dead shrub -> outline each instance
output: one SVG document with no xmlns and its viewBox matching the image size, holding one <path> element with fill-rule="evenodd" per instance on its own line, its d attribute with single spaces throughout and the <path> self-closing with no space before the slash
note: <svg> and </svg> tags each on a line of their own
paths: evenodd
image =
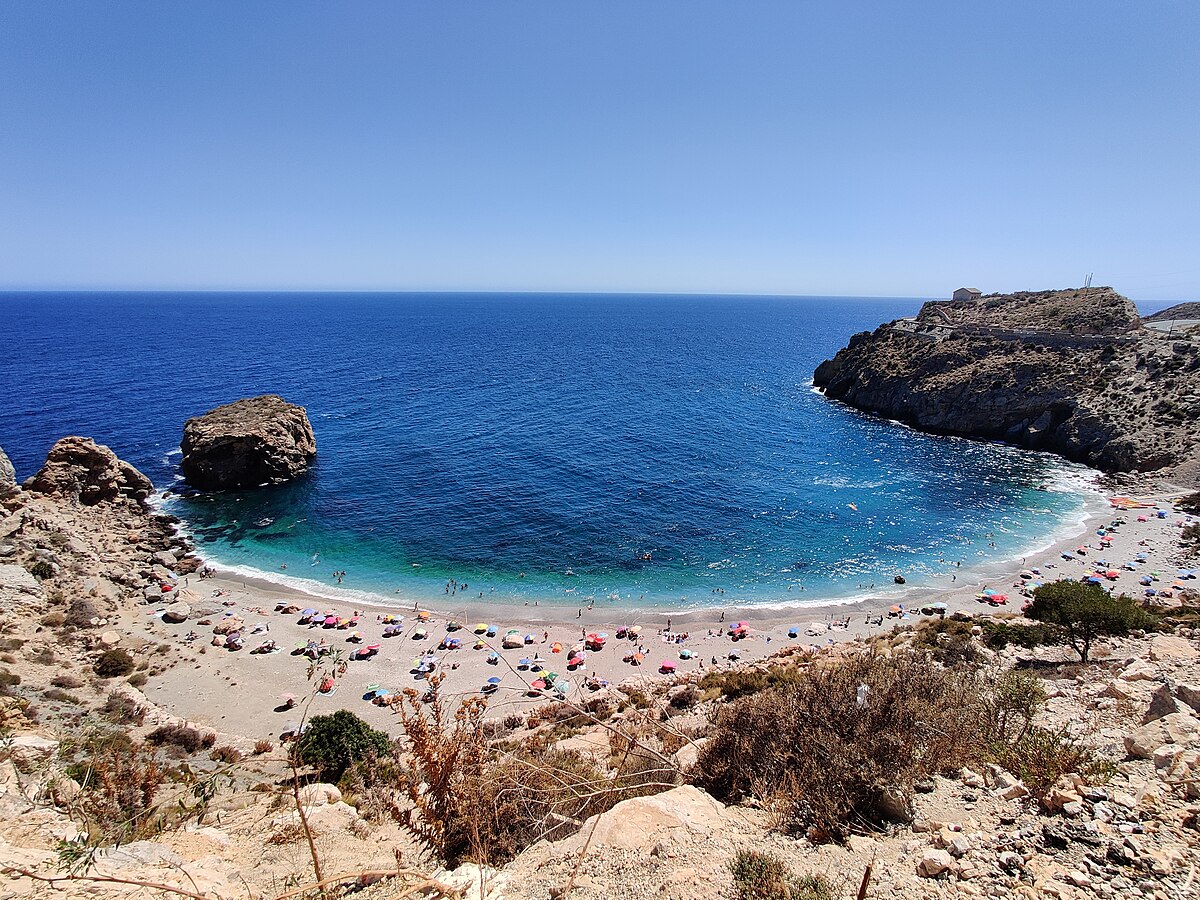
<svg viewBox="0 0 1200 900">
<path fill-rule="evenodd" d="M 911 818 L 913 782 L 928 775 L 958 768 L 971 759 L 982 712 L 979 680 L 970 670 L 944 669 L 927 654 L 907 654 L 890 658 L 865 654 L 797 670 L 793 681 L 744 697 L 721 710 L 693 773 L 698 784 L 720 799 L 734 801 L 751 796 L 777 803 L 782 827 L 793 832 L 806 832 L 815 840 L 845 840 L 853 830 L 876 828 L 890 820 Z"/>
<path fill-rule="evenodd" d="M 271 752 L 274 748 L 274 743 L 269 740 L 261 739 L 256 742 L 254 748 L 254 755 L 262 755 Z"/>
<path fill-rule="evenodd" d="M 85 761 L 73 767 L 70 772 L 81 785 L 79 807 L 92 835 L 107 843 L 142 837 L 154 833 L 158 825 L 154 800 L 165 778 L 152 750 L 144 745 L 118 741 L 111 741 Z"/>
<path fill-rule="evenodd" d="M 196 729 L 189 726 L 179 725 L 171 725 L 157 727 L 145 737 L 148 742 L 155 745 L 176 747 L 190 754 L 196 753 L 202 749 L 210 749 L 215 745 L 216 735 L 209 733 L 202 733 Z"/>
<path fill-rule="evenodd" d="M 773 854 L 749 850 L 738 850 L 729 864 L 734 884 L 734 893 L 736 900 L 833 900 L 837 895 L 833 885 L 822 875 L 795 876 L 783 861 Z"/>
<path fill-rule="evenodd" d="M 575 832 L 585 819 L 629 797 L 653 793 L 671 787 L 674 774 L 658 757 L 635 746 L 627 748 L 615 777 L 604 771 L 589 757 L 530 743 L 510 752 L 489 748 L 483 726 L 486 703 L 476 698 L 463 700 L 452 712 L 439 697 L 424 707 L 414 691 L 408 691 L 399 710 L 412 766 L 397 773 L 409 806 L 397 816 L 423 844 L 451 867 L 466 858 L 493 865 L 501 864 L 543 837 L 557 839 Z M 355 785 L 355 793 L 370 793 Z"/>
<path fill-rule="evenodd" d="M 52 685 L 59 688 L 70 689 L 82 687 L 84 683 L 82 679 L 68 673 L 54 676 L 51 680 Z"/>
<path fill-rule="evenodd" d="M 241 752 L 237 748 L 225 745 L 216 747 L 210 752 L 209 756 L 211 760 L 225 764 L 231 765 L 241 761 L 243 757 Z"/>
<path fill-rule="evenodd" d="M 100 711 L 104 717 L 115 724 L 128 725 L 141 725 L 146 712 L 135 702 L 124 694 L 114 691 L 109 693 Z"/>
</svg>

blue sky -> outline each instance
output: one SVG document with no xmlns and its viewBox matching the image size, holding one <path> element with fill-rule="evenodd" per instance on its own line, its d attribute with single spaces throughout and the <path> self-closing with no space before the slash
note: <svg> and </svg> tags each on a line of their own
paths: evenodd
<svg viewBox="0 0 1200 900">
<path fill-rule="evenodd" d="M 585 290 L 940 296 L 965 283 L 988 291 L 1076 285 L 1089 273 L 1138 300 L 1200 298 L 1200 3 L 1186 2 L 739 2 L 552 2 L 18 3 L 0 4 L 0 288 L 135 288 Z"/>
</svg>

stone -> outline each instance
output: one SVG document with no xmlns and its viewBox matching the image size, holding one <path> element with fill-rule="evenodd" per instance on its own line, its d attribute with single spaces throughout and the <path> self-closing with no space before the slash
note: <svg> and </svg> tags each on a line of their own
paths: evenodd
<svg viewBox="0 0 1200 900">
<path fill-rule="evenodd" d="M 110 630 L 102 633 L 99 638 L 101 644 L 107 647 L 116 647 L 121 641 L 121 634 L 116 631 Z"/>
<path fill-rule="evenodd" d="M 985 782 L 982 776 L 968 768 L 964 767 L 960 773 L 960 779 L 963 784 L 969 787 L 976 788 L 981 788 L 985 787 Z"/>
<path fill-rule="evenodd" d="M 1200 685 L 1192 683 L 1188 683 L 1181 682 L 1175 684 L 1172 693 L 1175 698 L 1181 703 L 1184 704 L 1194 711 L 1200 712 Z"/>
<path fill-rule="evenodd" d="M 1146 681 L 1155 680 L 1159 677 L 1157 668 L 1146 661 L 1141 659 L 1135 660 L 1119 674 L 1118 680 L 1126 682 Z"/>
<path fill-rule="evenodd" d="M 148 478 L 131 465 L 119 459 L 109 447 L 97 444 L 89 438 L 72 436 L 60 439 L 51 449 L 41 470 L 25 482 L 25 491 L 73 500 L 87 506 L 124 500 L 144 502 L 155 489 Z"/>
<path fill-rule="evenodd" d="M 14 494 L 20 489 L 16 479 L 14 467 L 2 448 L 0 448 L 0 500 L 4 499 Z"/>
<path fill-rule="evenodd" d="M 1196 660 L 1200 653 L 1193 645 L 1184 638 L 1173 635 L 1161 634 L 1154 637 L 1151 642 L 1149 656 L 1151 660 L 1163 662 L 1190 662 Z"/>
<path fill-rule="evenodd" d="M 305 806 L 317 806 L 336 803 L 342 800 L 342 795 L 339 789 L 334 785 L 326 783 L 311 783 L 300 788 L 299 793 L 300 803 Z"/>
<path fill-rule="evenodd" d="M 1024 782 L 999 766 L 991 765 L 988 769 L 987 778 L 992 787 L 992 795 L 1007 800 L 1019 799 L 1028 796 L 1031 792 Z"/>
<path fill-rule="evenodd" d="M 882 817 L 888 821 L 907 824 L 912 822 L 915 816 L 915 811 L 912 796 L 900 788 L 892 786 L 881 790 L 876 805 L 877 809 Z"/>
<path fill-rule="evenodd" d="M 1124 740 L 1126 752 L 1131 756 L 1144 759 L 1151 759 L 1157 749 L 1165 744 L 1175 743 L 1185 748 L 1191 747 L 1197 740 L 1198 719 L 1185 713 L 1177 712 L 1165 716 L 1135 728 Z"/>
<path fill-rule="evenodd" d="M 244 621 L 238 616 L 228 616 L 219 620 L 213 629 L 214 635 L 227 635 L 244 630 Z"/>
<path fill-rule="evenodd" d="M 283 483 L 294 479 L 305 473 L 316 455 L 316 442 L 305 408 L 289 403 L 277 395 L 265 395 L 236 401 L 219 407 L 185 422 L 182 444 L 181 470 L 187 483 L 203 490 L 221 490 Z"/>
<path fill-rule="evenodd" d="M 971 851 L 972 847 L 971 842 L 967 836 L 962 834 L 958 834 L 948 843 L 945 849 L 955 858 L 961 858 Z"/>
<path fill-rule="evenodd" d="M 674 836 L 691 834 L 707 836 L 730 826 L 730 817 L 724 806 L 707 794 L 691 785 L 684 785 L 659 794 L 622 801 L 602 816 L 589 818 L 578 833 L 549 845 L 546 851 L 556 857 L 578 853 L 591 833 L 591 849 L 604 847 L 648 853 L 659 842 Z"/>
<path fill-rule="evenodd" d="M 175 602 L 168 606 L 163 613 L 163 621 L 177 624 L 186 621 L 191 614 L 191 608 L 187 603 L 181 602 Z"/>
<path fill-rule="evenodd" d="M 153 558 L 157 563 L 170 570 L 175 568 L 178 563 L 177 557 L 169 551 L 161 551 L 154 554 Z"/>
<path fill-rule="evenodd" d="M 947 850 L 931 849 L 925 851 L 917 862 L 916 870 L 918 875 L 925 878 L 935 878 L 947 871 L 954 865 L 954 859 Z"/>
<path fill-rule="evenodd" d="M 1072 818 L 1076 818 L 1082 815 L 1084 807 L 1081 801 L 1071 801 L 1063 804 L 1061 810 L 1064 815 Z"/>
</svg>

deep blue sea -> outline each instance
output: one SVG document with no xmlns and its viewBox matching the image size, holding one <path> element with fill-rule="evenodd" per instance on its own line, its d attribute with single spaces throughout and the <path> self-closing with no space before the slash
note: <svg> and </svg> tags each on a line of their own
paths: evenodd
<svg viewBox="0 0 1200 900">
<path fill-rule="evenodd" d="M 437 601 L 453 578 L 464 596 L 510 602 L 678 606 L 799 603 L 856 597 L 902 573 L 913 584 L 1017 556 L 1082 519 L 1086 470 L 1051 457 L 996 445 L 923 435 L 827 401 L 810 387 L 813 369 L 857 332 L 917 311 L 918 299 L 722 296 L 363 294 L 42 294 L 0 294 L 0 315 L 12 337 L 0 362 L 0 442 L 23 479 L 34 472 L 57 437 L 79 433 L 107 444 L 150 476 L 212 560 L 286 579 L 309 579 L 322 589 Z M 317 436 L 319 461 L 304 480 L 285 487 L 206 496 L 178 496 L 178 447 L 184 419 L 236 398 L 271 392 L 306 406 Z"/>
</svg>

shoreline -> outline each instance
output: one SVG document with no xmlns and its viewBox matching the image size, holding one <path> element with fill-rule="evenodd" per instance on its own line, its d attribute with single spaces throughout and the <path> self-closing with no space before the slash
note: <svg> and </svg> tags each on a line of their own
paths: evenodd
<svg viewBox="0 0 1200 900">
<path fill-rule="evenodd" d="M 445 679 L 440 692 L 447 697 L 477 696 L 487 678 L 500 678 L 500 685 L 489 701 L 489 716 L 523 713 L 560 697 L 549 690 L 529 693 L 536 675 L 519 662 L 537 655 L 567 682 L 566 698 L 578 703 L 596 695 L 583 682 L 642 685 L 666 684 L 677 675 L 698 675 L 758 661 L 793 647 L 819 648 L 889 632 L 925 618 L 907 599 L 903 616 L 889 617 L 894 597 L 872 597 L 851 605 L 827 603 L 777 609 L 735 605 L 682 612 L 668 609 L 617 612 L 608 607 L 580 608 L 485 605 L 469 602 L 415 606 L 430 613 L 424 637 L 419 636 L 413 605 L 334 601 L 262 579 L 219 570 L 214 577 L 183 576 L 178 585 L 195 611 L 184 624 L 167 624 L 161 617 L 170 600 L 134 609 L 124 630 L 132 636 L 170 642 L 180 661 L 145 686 L 146 696 L 169 713 L 204 727 L 251 738 L 274 738 L 300 719 L 301 709 L 285 710 L 278 699 L 284 692 L 311 699 L 310 715 L 348 709 L 382 730 L 399 733 L 392 710 L 363 700 L 369 688 L 426 690 L 423 678 L 414 671 L 421 655 L 435 652 Z M 1114 519 L 1125 518 L 1107 552 L 1113 567 L 1146 553 L 1145 571 L 1161 571 L 1165 585 L 1175 576 L 1170 560 L 1178 548 L 1179 523 L 1187 518 L 1166 501 L 1183 493 L 1146 488 L 1139 496 L 1158 501 L 1167 518 L 1115 510 L 1101 520 L 1098 505 L 1080 529 L 1026 560 L 1048 580 L 1077 579 L 1092 571 L 1101 546 L 1094 530 Z M 1019 561 L 1003 570 L 951 578 L 946 584 L 914 588 L 923 604 L 946 603 L 946 614 L 1009 614 L 1021 612 Z M 310 660 L 292 653 L 310 641 L 320 641 L 347 654 L 371 644 L 380 648 L 371 659 L 350 661 L 333 694 L 315 694 L 305 675 Z M 348 643 L 349 631 L 302 624 L 276 610 L 285 605 L 358 613 L 362 643 Z M 213 624 L 230 613 L 245 621 L 244 649 L 235 652 L 214 645 Z M 587 653 L 582 667 L 566 667 L 566 653 L 589 633 L 608 633 L 604 649 Z M 1110 587 L 1140 597 L 1139 571 L 1122 570 Z M 988 585 L 1009 595 L 1008 604 L 993 607 L 979 602 L 976 596 Z M 517 648 L 502 649 L 501 637 L 511 628 L 533 639 Z M 404 616 L 397 637 L 383 637 L 385 615 Z M 749 636 L 733 641 L 727 627 L 740 619 L 750 622 Z M 496 634 L 475 648 L 477 622 L 496 625 Z M 281 652 L 259 655 L 249 652 L 264 640 L 276 640 Z M 614 638 L 618 629 L 635 625 L 642 627 L 635 641 Z M 461 639 L 462 649 L 438 650 L 445 635 Z M 627 661 L 638 650 L 645 652 L 640 667 Z M 464 626 L 451 634 L 446 627 L 451 620 Z M 1090 548 L 1084 556 L 1074 552 L 1082 543 Z"/>
<path fill-rule="evenodd" d="M 555 623 L 565 619 L 572 609 L 603 610 L 622 620 L 660 616 L 692 622 L 722 609 L 748 614 L 805 617 L 810 610 L 850 609 L 867 604 L 903 604 L 915 597 L 949 589 L 933 580 L 956 574 L 963 579 L 952 584 L 981 584 L 1015 575 L 1024 559 L 1046 553 L 1087 533 L 1090 523 L 1111 511 L 1100 482 L 1104 473 L 1088 469 L 1070 490 L 1084 501 L 1078 517 L 1060 522 L 1041 542 L 1004 556 L 956 568 L 937 574 L 912 575 L 903 571 L 879 573 L 880 586 L 859 587 L 851 594 L 840 596 L 822 595 L 819 588 L 801 599 L 805 591 L 755 600 L 732 597 L 724 604 L 715 594 L 709 602 L 704 595 L 677 604 L 656 599 L 640 606 L 635 601 L 591 594 L 570 601 L 560 597 L 535 597 L 520 602 L 516 596 L 489 593 L 456 603 L 453 595 L 424 596 L 396 589 L 393 597 L 379 590 L 327 584 L 322 580 L 235 563 L 228 563 L 206 555 L 183 519 L 175 528 L 197 546 L 195 553 L 208 566 L 230 578 L 267 589 L 294 592 L 324 603 L 360 605 L 398 614 L 415 605 L 453 612 L 473 611 L 471 616 L 525 616 L 533 622 Z M 890 583 L 896 573 L 908 579 L 904 585 Z"/>
</svg>

